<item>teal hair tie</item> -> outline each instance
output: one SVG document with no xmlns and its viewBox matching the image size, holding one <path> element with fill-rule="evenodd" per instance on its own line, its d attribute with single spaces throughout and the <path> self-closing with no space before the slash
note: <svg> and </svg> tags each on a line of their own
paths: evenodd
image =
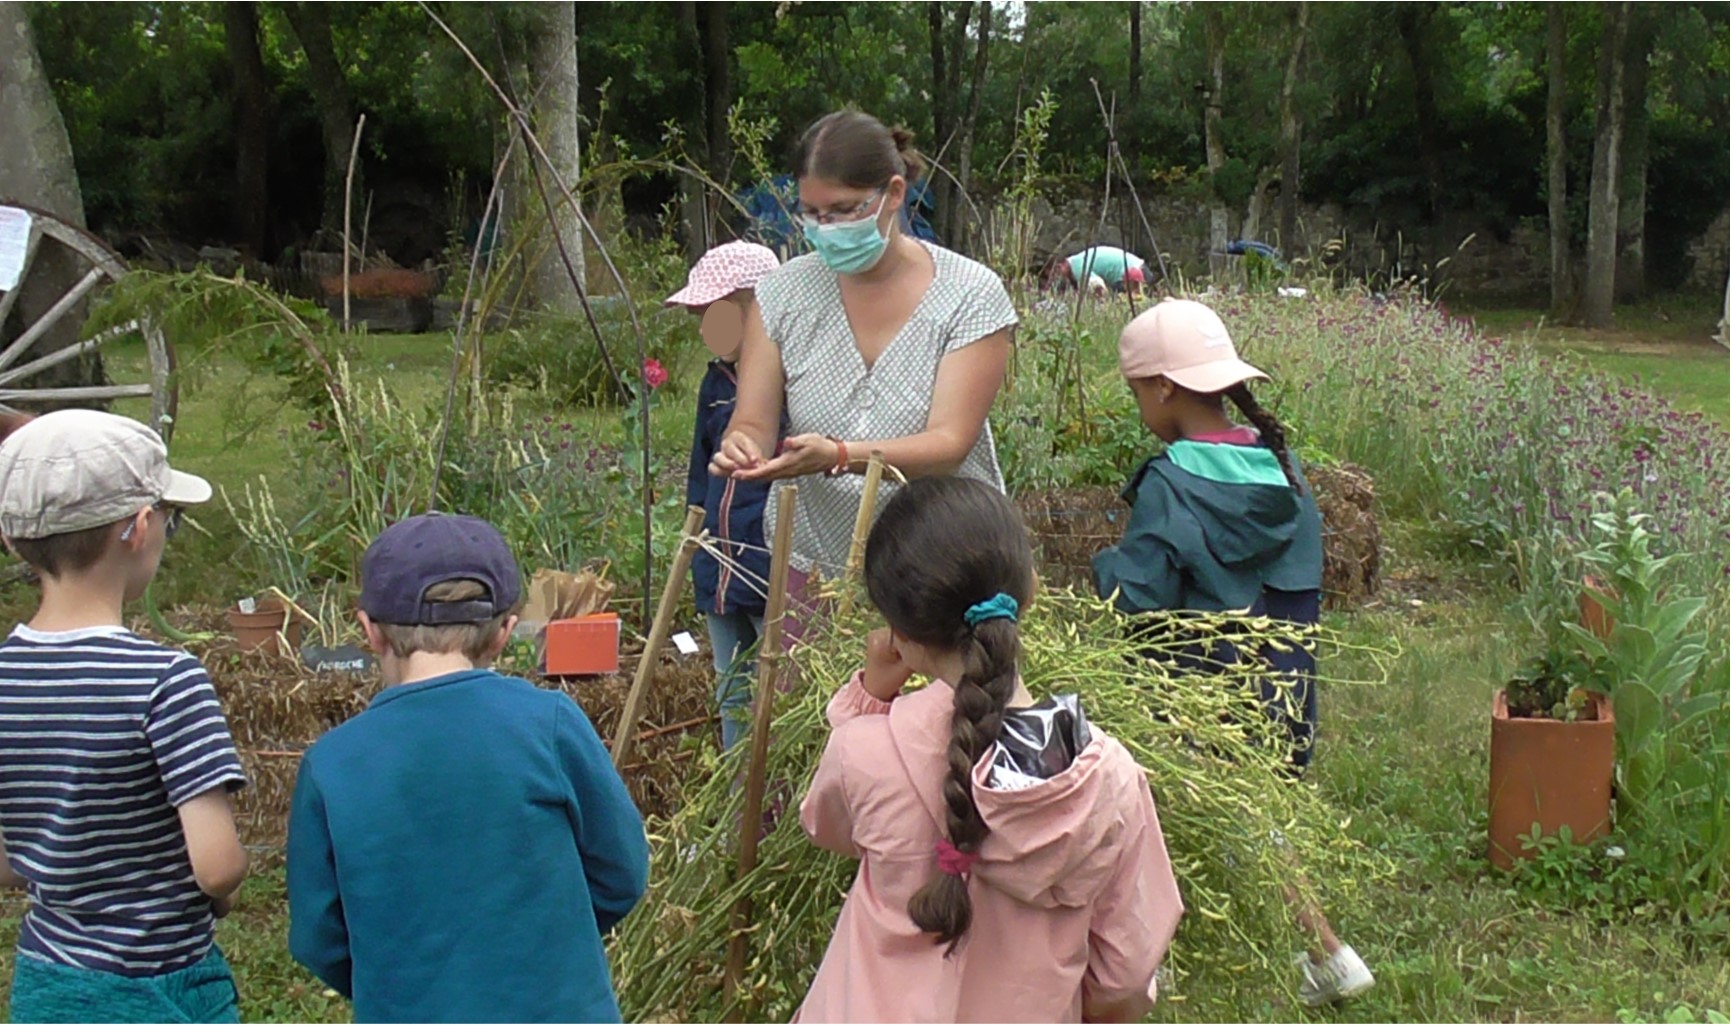
<svg viewBox="0 0 1731 1025">
<path fill-rule="evenodd" d="M 1018 619 L 1019 604 L 1010 594 L 1000 592 L 991 598 L 968 608 L 963 617 L 966 624 L 971 628 L 976 627 L 986 621 L 998 619 L 1008 619 L 1014 622 Z"/>
</svg>

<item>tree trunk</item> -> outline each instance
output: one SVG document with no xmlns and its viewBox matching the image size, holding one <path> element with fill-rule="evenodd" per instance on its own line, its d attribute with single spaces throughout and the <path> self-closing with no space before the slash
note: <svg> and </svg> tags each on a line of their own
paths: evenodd
<svg viewBox="0 0 1731 1025">
<path fill-rule="evenodd" d="M 713 0 L 702 5 L 703 59 L 707 113 L 708 172 L 719 184 L 727 185 L 731 170 L 732 148 L 728 127 L 728 116 L 733 100 L 733 93 L 730 68 L 729 17 L 729 4 L 723 0 Z"/>
<path fill-rule="evenodd" d="M 1282 160 L 1279 200 L 1279 244 L 1290 258 L 1299 254 L 1297 226 L 1301 168 L 1300 163 L 1301 124 L 1296 103 L 1296 92 L 1309 24 L 1308 4 L 1302 0 L 1295 5 L 1293 35 L 1280 95 L 1280 129 Z"/>
<path fill-rule="evenodd" d="M 263 260 L 267 255 L 269 215 L 268 168 L 270 132 L 269 86 L 258 43 L 257 4 L 251 0 L 240 0 L 222 5 L 227 53 L 234 85 L 232 96 L 236 135 L 236 185 L 234 219 L 243 246 L 254 256 Z M 348 149 L 345 144 L 342 158 L 346 166 Z"/>
<path fill-rule="evenodd" d="M 531 30 L 529 69 L 539 93 L 532 116 L 535 131 L 557 174 L 575 196 L 580 178 L 580 144 L 578 130 L 578 82 L 574 3 L 570 0 L 532 5 L 529 9 L 537 21 Z M 585 281 L 584 241 L 577 213 L 567 202 L 545 165 L 542 170 L 555 215 L 549 225 L 531 176 L 523 185 L 528 190 L 520 200 L 528 223 L 541 222 L 543 236 L 534 248 L 528 283 L 535 304 L 544 309 L 569 314 L 581 310 L 577 291 L 560 253 L 561 240 L 580 284 Z"/>
<path fill-rule="evenodd" d="M 1570 316 L 1573 291 L 1570 236 L 1567 212 L 1567 168 L 1566 111 L 1567 85 L 1566 64 L 1568 7 L 1561 3 L 1547 4 L 1547 98 L 1546 131 L 1547 193 L 1550 239 L 1550 267 L 1551 315 L 1555 320 Z"/>
<path fill-rule="evenodd" d="M 1714 337 L 1721 345 L 1731 348 L 1731 278 L 1728 278 L 1723 312 Z"/>
<path fill-rule="evenodd" d="M 1129 110 L 1133 112 L 1139 110 L 1143 72 L 1142 53 L 1142 35 L 1143 5 L 1142 0 L 1130 0 L 1128 13 L 1129 25 L 1129 51 L 1127 93 Z M 1140 146 L 1139 132 L 1129 131 L 1120 134 L 1120 149 L 1127 163 L 1133 169 L 1139 166 Z"/>
<path fill-rule="evenodd" d="M 948 89 L 949 74 L 945 24 L 944 3 L 932 0 L 926 5 L 932 65 L 931 107 L 932 111 L 932 135 L 929 145 L 929 153 L 938 154 L 952 130 L 951 107 L 954 98 Z M 953 204 L 954 190 L 947 177 L 934 169 L 931 178 L 931 193 L 935 207 L 934 224 L 943 240 L 948 241 L 942 230 L 947 212 Z"/>
<path fill-rule="evenodd" d="M 678 182 L 681 198 L 681 216 L 688 263 L 694 263 L 709 247 L 711 242 L 707 214 L 706 188 L 700 181 L 688 175 L 679 175 Z M 682 53 L 680 58 L 687 68 L 704 67 L 704 49 L 698 4 L 690 0 L 682 0 L 674 5 L 678 21 Z M 699 94 L 691 105 L 686 120 L 686 136 L 700 166 L 709 167 L 707 75 L 700 74 L 695 77 Z"/>
<path fill-rule="evenodd" d="M 1211 176 L 1220 173 L 1227 160 L 1222 132 L 1223 98 L 1225 54 L 1225 28 L 1219 6 L 1210 4 L 1204 7 L 1203 14 L 1209 67 L 1204 126 L 1206 162 Z M 1224 199 L 1218 195 L 1218 182 L 1213 185 L 1209 214 L 1209 257 L 1210 276 L 1217 283 L 1223 282 L 1228 268 L 1225 250 L 1229 240 L 1229 212 Z"/>
<path fill-rule="evenodd" d="M 1656 30 L 1654 17 L 1647 4 L 1631 4 L 1626 43 L 1626 64 L 1624 80 L 1624 138 L 1621 157 L 1621 174 L 1617 239 L 1616 296 L 1619 301 L 1632 301 L 1642 297 L 1646 292 L 1644 242 L 1649 149 L 1650 121 L 1648 107 L 1649 62 Z"/>
<path fill-rule="evenodd" d="M 1630 4 L 1625 0 L 1607 6 L 1601 42 L 1597 84 L 1596 116 L 1588 231 L 1587 275 L 1581 303 L 1583 322 L 1588 327 L 1609 328 L 1614 325 L 1613 310 L 1617 257 L 1617 235 L 1624 100 L 1625 48 Z"/>
<path fill-rule="evenodd" d="M 950 3 L 944 89 L 946 94 L 948 129 L 944 138 L 936 141 L 947 169 L 958 165 L 965 110 L 963 103 L 963 77 L 967 54 L 967 29 L 973 9 L 973 3 Z M 938 208 L 940 237 L 946 245 L 959 247 L 961 243 L 963 197 L 958 175 L 952 170 L 947 173 L 939 170 L 938 177 L 948 183 L 948 202 Z"/>
<path fill-rule="evenodd" d="M 340 238 L 348 157 L 355 127 L 355 110 L 346 78 L 336 54 L 327 6 L 321 3 L 290 2 L 281 4 L 281 8 L 307 60 L 308 85 L 319 114 L 324 152 L 324 182 L 320 229 L 330 238 Z M 357 166 L 354 185 L 356 197 L 365 196 L 361 173 Z"/>
<path fill-rule="evenodd" d="M 85 212 L 68 134 L 35 45 L 24 2 L 0 2 L 0 87 L 0 187 L 0 202 L 12 201 L 36 207 L 80 227 L 85 227 Z M 81 260 L 62 246 L 47 242 L 40 247 L 19 287 L 18 297 L 6 323 L 0 323 L 0 343 L 8 343 L 50 309 L 86 272 Z M 88 386 L 103 383 L 100 355 L 94 352 L 87 358 L 70 360 L 30 378 L 30 385 L 44 387 Z M 66 313 L 17 363 L 61 349 L 78 342 L 87 307 L 82 301 Z"/>
<path fill-rule="evenodd" d="M 958 194 L 953 205 L 954 211 L 950 218 L 950 235 L 947 241 L 952 248 L 963 252 L 967 251 L 967 224 L 964 213 L 965 197 L 971 185 L 971 160 L 974 136 L 981 104 L 989 53 L 991 10 L 989 0 L 980 0 L 978 7 L 978 33 L 972 73 L 968 106 L 959 127 L 955 162 L 957 168 Z"/>
<path fill-rule="evenodd" d="M 1420 165 L 1425 179 L 1428 228 L 1425 261 L 1434 265 L 1439 249 L 1442 180 L 1440 122 L 1435 96 L 1435 71 L 1426 37 L 1435 4 L 1414 2 L 1400 4 L 1397 24 L 1413 77 L 1413 95 L 1418 134 Z"/>
</svg>

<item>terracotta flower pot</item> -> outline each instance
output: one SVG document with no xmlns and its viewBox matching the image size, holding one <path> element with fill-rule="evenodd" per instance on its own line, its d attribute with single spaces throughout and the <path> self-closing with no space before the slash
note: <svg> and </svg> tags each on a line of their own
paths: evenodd
<svg viewBox="0 0 1731 1025">
<path fill-rule="evenodd" d="M 1609 829 L 1616 727 L 1610 705 L 1599 695 L 1590 693 L 1583 719 L 1574 722 L 1509 716 L 1506 694 L 1501 690 L 1495 694 L 1491 727 L 1489 807 L 1489 858 L 1496 867 L 1507 869 L 1532 855 L 1522 847 L 1521 837 L 1530 835 L 1536 822 L 1542 835 L 1555 835 L 1562 826 L 1568 826 L 1574 843 L 1587 843 L 1604 835 Z"/>
<path fill-rule="evenodd" d="M 237 605 L 226 612 L 229 626 L 241 651 L 263 650 L 271 654 L 282 654 L 280 636 L 286 636 L 292 649 L 298 647 L 302 625 L 279 599 L 265 599 L 257 603 L 253 613 L 242 612 Z"/>
<path fill-rule="evenodd" d="M 1578 600 L 1580 621 L 1583 628 L 1601 639 L 1608 638 L 1615 625 L 1615 620 L 1598 595 L 1607 595 L 1611 592 L 1608 587 L 1596 577 L 1588 576 L 1583 578 L 1583 587 Z"/>
</svg>

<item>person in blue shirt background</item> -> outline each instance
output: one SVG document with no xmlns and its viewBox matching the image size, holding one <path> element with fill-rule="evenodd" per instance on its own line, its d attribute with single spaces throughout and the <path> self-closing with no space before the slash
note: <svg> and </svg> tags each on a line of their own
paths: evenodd
<svg viewBox="0 0 1731 1025">
<path fill-rule="evenodd" d="M 521 571 L 499 532 L 481 519 L 433 513 L 398 522 L 380 534 L 363 556 L 360 624 L 388 685 L 362 713 L 323 736 L 304 754 L 291 805 L 287 850 L 290 952 L 330 987 L 351 1000 L 357 1022 L 620 1021 L 602 936 L 633 909 L 647 886 L 648 848 L 641 818 L 592 724 L 572 698 L 487 669 L 511 635 L 522 593 Z"/>
<path fill-rule="evenodd" d="M 735 408 L 737 393 L 737 361 L 755 285 L 779 264 L 773 251 L 755 243 L 731 242 L 707 251 L 689 273 L 687 285 L 663 302 L 667 306 L 681 306 L 702 317 L 700 335 L 713 356 L 699 391 L 687 484 L 687 504 L 705 509 L 704 527 L 723 559 L 699 549 L 691 563 L 696 604 L 706 618 L 716 674 L 716 699 L 720 715 L 723 749 L 730 748 L 743 736 L 755 662 L 749 657 L 762 633 L 770 564 L 763 537 L 763 515 L 770 484 L 709 475 L 709 461 L 719 448 Z"/>
</svg>

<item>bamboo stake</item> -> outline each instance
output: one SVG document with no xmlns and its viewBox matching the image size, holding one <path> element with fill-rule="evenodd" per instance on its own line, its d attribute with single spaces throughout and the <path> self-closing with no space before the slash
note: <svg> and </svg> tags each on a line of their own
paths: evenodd
<svg viewBox="0 0 1731 1025">
<path fill-rule="evenodd" d="M 844 620 L 851 614 L 853 603 L 853 583 L 858 580 L 863 566 L 864 550 L 877 505 L 877 497 L 885 466 L 881 451 L 874 450 L 871 454 L 866 473 L 861 503 L 857 514 L 848 557 L 845 568 L 844 584 L 839 605 L 839 618 Z"/>
<path fill-rule="evenodd" d="M 792 530 L 797 498 L 797 487 L 790 485 L 779 491 L 776 531 L 772 549 L 769 589 L 763 635 L 760 639 L 752 734 L 740 832 L 737 878 L 745 879 L 755 869 L 762 818 L 768 743 L 777 678 L 783 654 L 783 621 L 785 615 Z M 753 912 L 750 895 L 741 896 L 734 904 L 732 930 L 724 976 L 725 997 L 730 1001 L 736 995 L 746 961 L 746 932 Z M 737 1006 L 729 1017 L 738 1021 Z"/>
<path fill-rule="evenodd" d="M 350 278 L 352 207 L 352 188 L 360 141 L 367 115 L 361 113 L 358 118 L 351 147 L 345 181 L 342 280 L 343 319 L 342 330 L 346 333 L 351 329 Z"/>
<path fill-rule="evenodd" d="M 616 769 L 624 765 L 641 716 L 641 704 L 652 679 L 659 652 L 670 630 L 672 614 L 677 605 L 680 592 L 696 550 L 693 537 L 702 527 L 704 508 L 690 505 L 681 532 L 679 546 L 645 645 L 637 666 L 632 685 L 621 712 L 613 743 L 612 761 Z"/>
</svg>

